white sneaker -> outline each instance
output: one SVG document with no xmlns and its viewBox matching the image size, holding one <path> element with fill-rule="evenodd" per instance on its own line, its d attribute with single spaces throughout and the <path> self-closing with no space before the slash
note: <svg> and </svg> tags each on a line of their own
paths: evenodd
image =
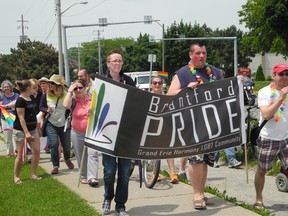
<svg viewBox="0 0 288 216">
<path fill-rule="evenodd" d="M 231 163 L 228 163 L 228 167 L 231 168 L 236 168 L 240 166 L 241 166 L 242 163 L 241 162 L 236 160 L 235 158 Z"/>
<path fill-rule="evenodd" d="M 221 166 L 217 163 L 219 162 L 214 161 L 214 166 L 213 167 L 215 168 L 219 168 Z"/>
</svg>

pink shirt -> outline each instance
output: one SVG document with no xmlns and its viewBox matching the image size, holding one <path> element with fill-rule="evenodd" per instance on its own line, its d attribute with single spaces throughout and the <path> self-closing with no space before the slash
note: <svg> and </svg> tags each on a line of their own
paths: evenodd
<svg viewBox="0 0 288 216">
<path fill-rule="evenodd" d="M 74 130 L 79 132 L 86 133 L 87 121 L 88 121 L 87 110 L 90 108 L 91 100 L 89 96 L 85 94 L 85 101 L 83 104 L 76 98 L 75 97 L 76 103 L 76 105 L 73 111 L 72 116 L 72 120 L 71 125 Z"/>
</svg>

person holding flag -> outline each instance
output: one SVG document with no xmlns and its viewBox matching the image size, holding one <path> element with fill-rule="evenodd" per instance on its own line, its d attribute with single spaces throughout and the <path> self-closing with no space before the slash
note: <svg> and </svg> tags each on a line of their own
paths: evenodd
<svg viewBox="0 0 288 216">
<path fill-rule="evenodd" d="M 4 93 L 3 95 L 3 99 L 0 103 L 1 107 L 2 107 L 1 112 L 1 123 L 3 131 L 4 139 L 7 145 L 7 153 L 6 158 L 8 158 L 12 155 L 17 155 L 16 146 L 15 142 L 13 139 L 12 134 L 12 130 L 13 126 L 10 121 L 12 117 L 12 120 L 15 113 L 15 105 L 16 101 L 19 96 L 19 94 L 13 92 L 13 87 L 12 83 L 8 80 L 6 80 L 2 82 L 1 87 Z M 3 111 L 6 115 L 6 120 L 5 117 Z M 3 110 L 4 107 L 6 111 Z M 7 124 L 10 123 L 10 125 Z M 12 122 L 13 124 L 13 119 Z"/>
</svg>

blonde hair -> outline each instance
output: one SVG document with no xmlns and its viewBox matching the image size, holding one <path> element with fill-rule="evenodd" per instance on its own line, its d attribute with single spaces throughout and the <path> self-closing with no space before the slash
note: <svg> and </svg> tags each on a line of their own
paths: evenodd
<svg viewBox="0 0 288 216">
<path fill-rule="evenodd" d="M 47 90 L 47 95 L 53 97 L 58 97 L 62 98 L 64 95 L 64 86 L 62 85 L 56 85 L 55 83 L 55 91 L 54 89 L 50 89 L 50 88 L 49 84 Z"/>
</svg>

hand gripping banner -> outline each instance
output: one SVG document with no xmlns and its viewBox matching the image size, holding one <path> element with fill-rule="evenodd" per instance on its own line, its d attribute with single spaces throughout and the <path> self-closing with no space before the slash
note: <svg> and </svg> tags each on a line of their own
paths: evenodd
<svg viewBox="0 0 288 216">
<path fill-rule="evenodd" d="M 91 108 L 93 113 L 89 118 L 86 132 L 85 145 L 107 154 L 125 158 L 140 159 L 164 159 L 181 157 L 211 152 L 239 145 L 245 143 L 246 139 L 244 123 L 243 88 L 240 78 L 230 78 L 201 85 L 195 89 L 187 88 L 183 89 L 180 93 L 174 96 L 169 96 L 153 94 L 112 80 L 102 76 L 97 76 L 91 86 L 92 98 Z"/>
</svg>

